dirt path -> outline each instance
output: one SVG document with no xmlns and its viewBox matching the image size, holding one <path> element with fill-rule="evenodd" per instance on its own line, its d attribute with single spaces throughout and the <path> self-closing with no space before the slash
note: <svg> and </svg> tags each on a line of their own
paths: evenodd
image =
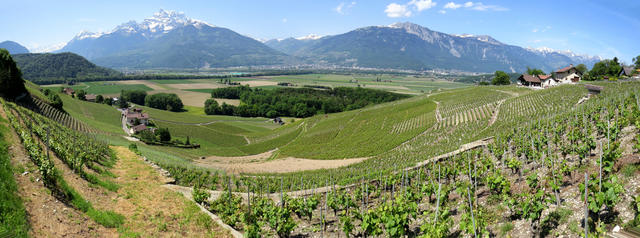
<svg viewBox="0 0 640 238">
<path fill-rule="evenodd" d="M 436 104 L 436 118 L 438 123 L 442 121 L 442 117 L 440 113 L 439 108 L 440 103 L 438 101 L 434 101 Z"/>
<path fill-rule="evenodd" d="M 117 176 L 116 180 L 121 186 L 114 201 L 113 210 L 127 217 L 122 229 L 126 230 L 128 234 L 136 234 L 142 237 L 203 237 L 207 236 L 222 237 L 230 237 L 227 231 L 215 223 L 194 203 L 180 194 L 161 186 L 168 180 L 164 180 L 162 175 L 158 174 L 155 169 L 138 156 L 126 148 L 122 147 L 112 147 L 119 159 L 112 171 Z"/>
<path fill-rule="evenodd" d="M 196 160 L 192 163 L 202 167 L 222 169 L 235 174 L 242 173 L 282 173 L 321 169 L 330 169 L 345 166 L 352 164 L 361 162 L 369 158 L 368 157 L 360 158 L 355 158 L 336 160 L 318 160 L 289 157 L 278 159 L 269 160 L 278 149 L 274 149 L 260 154 L 244 156 L 234 157 L 210 156 L 204 159 Z"/>
<path fill-rule="evenodd" d="M 487 126 L 487 128 L 493 125 L 496 121 L 498 117 L 500 110 L 501 105 L 507 100 L 505 99 L 498 101 L 497 105 L 495 107 L 495 111 L 492 116 Z"/>
<path fill-rule="evenodd" d="M 461 145 L 459 149 L 416 163 L 416 165 L 402 169 L 407 171 L 414 170 L 456 155 L 472 149 L 488 145 L 494 139 L 490 137 L 462 145 Z M 360 184 L 349 184 L 351 185 L 340 186 L 338 185 L 321 187 L 310 189 L 286 192 L 287 195 L 293 197 L 306 196 L 318 193 L 324 193 L 329 192 L 335 188 L 350 188 L 356 186 L 360 186 Z M 166 184 L 164 187 L 184 193 L 191 192 L 193 188 L 172 184 Z M 211 199 L 216 199 L 226 192 L 223 191 L 207 190 L 211 195 Z M 280 193 L 272 193 L 267 195 L 277 204 L 280 200 Z M 247 200 L 247 193 L 235 192 L 233 193 L 243 198 L 246 203 Z M 371 180 L 370 182 L 375 180 Z"/>
</svg>

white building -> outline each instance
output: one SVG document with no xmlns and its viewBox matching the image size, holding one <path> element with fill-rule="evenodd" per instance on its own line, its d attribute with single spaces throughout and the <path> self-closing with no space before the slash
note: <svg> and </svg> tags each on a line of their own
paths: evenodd
<svg viewBox="0 0 640 238">
<path fill-rule="evenodd" d="M 570 66 L 560 69 L 555 72 L 555 79 L 556 79 L 558 83 L 562 84 L 567 83 L 574 83 L 579 82 L 582 78 L 582 73 L 579 71 L 571 64 Z"/>
</svg>

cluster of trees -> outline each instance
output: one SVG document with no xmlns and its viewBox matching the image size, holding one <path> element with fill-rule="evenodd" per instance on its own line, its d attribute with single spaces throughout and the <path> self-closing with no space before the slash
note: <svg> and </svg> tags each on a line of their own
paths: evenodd
<svg viewBox="0 0 640 238">
<path fill-rule="evenodd" d="M 606 59 L 599 62 L 595 64 L 591 70 L 587 72 L 583 72 L 583 78 L 586 80 L 600 80 L 605 78 L 603 77 L 617 77 L 622 70 L 622 66 L 619 61 L 617 57 L 614 57 L 613 60 Z"/>
<path fill-rule="evenodd" d="M 245 86 L 239 87 L 214 89 L 211 96 L 217 98 L 240 99 L 243 103 L 239 106 L 235 106 L 224 103 L 220 106 L 214 99 L 210 99 L 205 102 L 205 113 L 212 115 L 230 115 L 248 117 L 253 117 L 257 116 L 273 118 L 278 116 L 307 117 L 312 116 L 318 113 L 331 113 L 357 109 L 373 104 L 388 102 L 409 97 L 410 96 L 388 92 L 380 90 L 357 88 L 340 87 L 327 90 L 319 90 L 307 88 L 285 88 L 270 90 L 253 89 Z"/>
<path fill-rule="evenodd" d="M 58 94 L 54 92 L 49 89 L 43 89 L 42 91 L 45 96 L 49 99 L 50 103 L 50 105 L 57 109 L 62 110 L 63 108 L 63 103 L 61 99 Z"/>
<path fill-rule="evenodd" d="M 108 68 L 97 66 L 79 55 L 72 53 L 67 52 L 55 54 L 47 53 L 19 54 L 14 56 L 16 62 L 22 71 L 24 78 L 33 82 L 41 84 L 46 81 L 55 81 L 59 79 L 71 79 L 96 78 L 123 77 L 122 73 Z"/>
<path fill-rule="evenodd" d="M 118 104 L 119 107 L 124 108 L 128 106 L 128 102 L 134 103 L 139 105 L 143 105 L 154 108 L 164 110 L 173 111 L 175 112 L 182 111 L 184 106 L 180 98 L 176 94 L 170 93 L 160 93 L 151 95 L 147 95 L 146 91 L 138 90 L 123 90 L 119 99 Z"/>
<path fill-rule="evenodd" d="M 492 80 L 492 84 L 495 85 L 508 85 L 511 83 L 510 76 L 506 73 L 502 71 L 496 71 Z"/>
<path fill-rule="evenodd" d="M 26 89 L 24 85 L 24 81 L 22 78 L 22 74 L 12 57 L 6 49 L 0 49 L 0 97 L 4 97 L 10 99 L 12 99 L 26 92 Z"/>
</svg>

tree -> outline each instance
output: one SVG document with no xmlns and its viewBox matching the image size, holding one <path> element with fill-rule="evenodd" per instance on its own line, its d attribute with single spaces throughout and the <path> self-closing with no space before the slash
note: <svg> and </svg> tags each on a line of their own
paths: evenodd
<svg viewBox="0 0 640 238">
<path fill-rule="evenodd" d="M 589 73 L 590 77 L 594 78 L 595 79 L 601 79 L 605 76 L 617 76 L 618 74 L 622 69 L 621 65 L 618 62 L 617 58 L 612 59 L 614 60 L 608 60 L 608 59 L 600 61 L 601 62 L 596 63 Z"/>
<path fill-rule="evenodd" d="M 63 106 L 63 103 L 61 99 L 57 94 L 53 93 L 52 93 L 48 96 L 51 102 L 51 104 L 49 104 L 55 108 L 62 110 Z"/>
<path fill-rule="evenodd" d="M 538 76 L 539 75 L 545 75 L 544 71 L 540 70 L 542 69 L 531 68 L 527 67 L 527 74 L 532 75 Z"/>
<path fill-rule="evenodd" d="M 0 96 L 12 99 L 24 93 L 26 93 L 26 89 L 24 85 L 24 81 L 22 78 L 22 74 L 12 57 L 6 49 L 0 49 Z"/>
<path fill-rule="evenodd" d="M 86 100 L 86 92 L 84 90 L 80 89 L 76 91 L 76 98 L 80 99 L 81 100 Z"/>
<path fill-rule="evenodd" d="M 120 98 L 125 100 L 125 101 L 134 103 L 140 105 L 144 105 L 147 94 L 145 91 L 141 90 L 123 90 L 122 89 Z"/>
<path fill-rule="evenodd" d="M 496 71 L 494 75 L 494 79 L 492 80 L 492 84 L 495 85 L 509 85 L 510 83 L 510 79 L 509 75 L 502 71 Z"/>
<path fill-rule="evenodd" d="M 582 64 L 580 64 L 576 66 L 576 70 L 577 70 L 583 74 L 587 73 L 588 69 L 587 69 L 586 65 Z"/>
<path fill-rule="evenodd" d="M 168 142 L 171 140 L 171 136 L 169 131 L 168 128 L 158 128 L 155 132 L 155 136 L 162 142 Z"/>
<path fill-rule="evenodd" d="M 117 104 L 119 108 L 128 108 L 129 106 L 128 102 L 122 98 L 121 97 L 118 101 L 118 104 Z"/>
<path fill-rule="evenodd" d="M 101 95 L 97 95 L 96 97 L 96 101 L 94 102 L 99 103 L 103 103 L 104 101 L 104 97 Z"/>
<path fill-rule="evenodd" d="M 212 98 L 205 100 L 205 107 L 204 109 L 206 114 L 209 115 L 213 115 L 220 114 L 221 110 L 216 100 Z"/>
<path fill-rule="evenodd" d="M 180 98 L 176 94 L 162 93 L 155 94 L 146 96 L 144 105 L 146 106 L 158 109 L 173 111 L 181 111 L 183 108 L 183 104 Z"/>
<path fill-rule="evenodd" d="M 636 66 L 633 68 L 637 69 L 640 69 L 640 55 L 632 59 L 633 63 Z"/>
</svg>

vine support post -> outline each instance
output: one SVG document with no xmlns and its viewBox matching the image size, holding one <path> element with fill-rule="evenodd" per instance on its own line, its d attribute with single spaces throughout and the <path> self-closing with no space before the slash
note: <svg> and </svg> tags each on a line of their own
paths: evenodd
<svg viewBox="0 0 640 238">
<path fill-rule="evenodd" d="M 467 187 L 468 196 L 470 211 L 472 221 L 474 232 L 474 237 L 477 237 L 477 234 L 475 220 L 473 213 L 473 208 L 470 193 L 469 187 Z"/>
<path fill-rule="evenodd" d="M 439 207 L 440 199 L 441 185 L 443 184 L 439 183 L 437 195 L 436 214 L 435 212 L 434 228 L 437 224 L 437 222 L 439 215 Z"/>
<path fill-rule="evenodd" d="M 280 191 L 281 189 L 280 194 L 280 202 L 282 207 L 284 207 L 283 191 L 283 179 L 281 176 Z"/>
<path fill-rule="evenodd" d="M 602 175 L 602 158 L 603 154 L 602 145 L 600 142 L 601 146 L 600 144 L 601 151 L 600 155 L 599 168 L 599 191 L 601 191 Z"/>
<path fill-rule="evenodd" d="M 585 211 L 584 220 L 585 234 L 585 238 L 588 238 L 589 227 L 588 226 L 588 173 L 585 173 L 585 188 L 584 190 L 585 194 L 584 198 L 585 202 L 584 213 Z"/>
</svg>

